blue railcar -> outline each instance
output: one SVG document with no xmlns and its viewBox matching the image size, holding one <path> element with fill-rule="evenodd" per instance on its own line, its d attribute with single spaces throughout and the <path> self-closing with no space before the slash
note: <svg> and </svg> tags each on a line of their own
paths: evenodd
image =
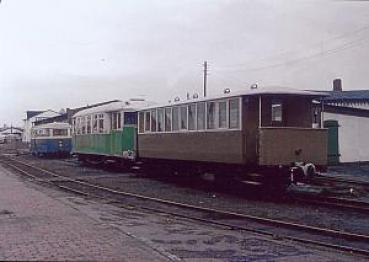
<svg viewBox="0 0 369 262">
<path fill-rule="evenodd" d="M 67 123 L 54 122 L 37 126 L 32 128 L 31 149 L 31 154 L 39 156 L 62 156 L 69 155 L 72 149 L 71 126 Z"/>
</svg>

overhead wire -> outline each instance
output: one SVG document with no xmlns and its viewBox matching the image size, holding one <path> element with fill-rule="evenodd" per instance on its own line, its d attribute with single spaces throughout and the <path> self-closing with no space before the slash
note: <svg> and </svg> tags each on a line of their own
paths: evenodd
<svg viewBox="0 0 369 262">
<path fill-rule="evenodd" d="M 369 36 L 365 36 L 355 40 L 348 42 L 346 42 L 337 47 L 329 49 L 323 50 L 319 50 L 315 53 L 311 55 L 296 58 L 285 61 L 258 67 L 245 67 L 243 66 L 248 65 L 252 62 L 248 63 L 237 64 L 229 66 L 219 66 L 213 67 L 213 70 L 217 71 L 240 72 L 258 71 L 268 69 L 284 66 L 288 66 L 288 65 L 297 63 L 312 59 L 317 57 L 330 55 L 356 47 L 369 37 Z M 369 26 L 365 26 L 350 33 L 347 33 L 330 39 L 340 39 L 344 38 L 349 35 L 353 35 L 358 33 L 369 29 Z M 266 60 L 265 58 L 260 61 Z M 291 53 L 290 51 L 285 53 Z"/>
</svg>

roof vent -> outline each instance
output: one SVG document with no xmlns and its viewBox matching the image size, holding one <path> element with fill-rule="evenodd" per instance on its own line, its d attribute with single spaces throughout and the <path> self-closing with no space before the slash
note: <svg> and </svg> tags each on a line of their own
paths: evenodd
<svg viewBox="0 0 369 262">
<path fill-rule="evenodd" d="M 225 93 L 223 94 L 229 94 L 231 92 L 230 88 L 225 88 L 223 92 Z"/>
<path fill-rule="evenodd" d="M 253 90 L 258 88 L 258 86 L 255 82 L 255 84 L 252 84 L 250 88 L 251 89 Z"/>
<path fill-rule="evenodd" d="M 334 79 L 333 82 L 333 91 L 340 92 L 344 91 L 342 89 L 342 80 L 340 79 Z"/>
<path fill-rule="evenodd" d="M 133 101 L 145 101 L 145 98 L 131 98 L 128 100 Z"/>
</svg>

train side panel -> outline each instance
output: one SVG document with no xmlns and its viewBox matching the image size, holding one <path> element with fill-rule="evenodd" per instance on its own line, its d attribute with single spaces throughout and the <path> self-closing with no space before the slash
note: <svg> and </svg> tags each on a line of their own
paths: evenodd
<svg viewBox="0 0 369 262">
<path fill-rule="evenodd" d="M 71 152 L 72 147 L 72 143 L 71 138 L 62 138 L 58 139 L 32 139 L 31 142 L 31 153 L 34 154 L 55 154 L 59 153 L 68 154 Z"/>
<path fill-rule="evenodd" d="M 318 166 L 327 166 L 327 130 L 325 129 L 297 128 L 271 127 L 259 129 L 258 150 L 258 164 L 263 166 L 289 165 L 293 162 L 302 162 L 313 163 Z"/>
<path fill-rule="evenodd" d="M 131 158 L 135 155 L 136 147 L 135 139 L 136 135 L 136 129 L 133 127 L 125 127 L 121 130 L 112 130 L 111 133 L 103 134 L 92 134 L 74 135 L 73 140 L 73 153 L 78 154 L 86 154 L 110 156 L 127 158 Z"/>
<path fill-rule="evenodd" d="M 172 133 L 143 134 L 138 136 L 138 140 L 139 156 L 142 158 L 148 158 L 174 160 L 196 161 L 209 162 L 215 162 L 231 164 L 243 164 L 245 161 L 245 139 L 241 131 L 237 130 L 238 131 L 216 132 L 194 132 Z"/>
</svg>

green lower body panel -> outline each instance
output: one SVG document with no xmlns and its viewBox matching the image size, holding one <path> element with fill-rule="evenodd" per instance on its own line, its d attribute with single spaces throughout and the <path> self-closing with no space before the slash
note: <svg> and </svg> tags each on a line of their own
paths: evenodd
<svg viewBox="0 0 369 262">
<path fill-rule="evenodd" d="M 109 133 L 105 134 L 93 134 L 73 135 L 73 153 L 80 154 L 89 154 L 110 156 L 119 157 L 130 159 L 134 159 L 136 155 L 136 127 L 126 127 L 121 130 L 114 130 Z"/>
</svg>

